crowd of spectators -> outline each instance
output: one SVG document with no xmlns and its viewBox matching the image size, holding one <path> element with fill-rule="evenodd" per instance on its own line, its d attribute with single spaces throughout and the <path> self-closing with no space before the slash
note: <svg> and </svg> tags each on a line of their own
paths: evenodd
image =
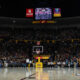
<svg viewBox="0 0 80 80">
<path fill-rule="evenodd" d="M 33 58 L 33 54 L 34 56 L 32 49 L 35 44 L 36 46 L 36 41 L 41 41 L 41 45 L 44 47 L 43 54 L 48 54 L 52 56 L 48 59 L 50 60 L 45 60 L 42 62 L 48 66 L 49 65 L 55 65 L 53 64 L 61 66 L 62 64 L 66 66 L 73 66 L 75 62 L 76 64 L 76 66 L 80 66 L 80 39 L 79 41 L 80 37 L 80 29 L 74 28 L 68 28 L 66 29 L 51 29 L 47 30 L 47 29 L 40 30 L 34 29 L 36 30 L 30 29 L 20 29 L 6 30 L 2 30 L 1 28 L 0 33 L 0 67 L 4 66 L 15 67 L 21 66 L 23 67 L 27 66 L 26 59 L 30 58 L 28 59 L 31 61 L 30 63 L 34 62 L 33 63 L 34 65 L 35 61 Z"/>
</svg>

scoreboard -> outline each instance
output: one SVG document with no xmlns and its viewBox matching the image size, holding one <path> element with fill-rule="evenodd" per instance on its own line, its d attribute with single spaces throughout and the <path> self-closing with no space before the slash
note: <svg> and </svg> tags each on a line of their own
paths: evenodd
<svg viewBox="0 0 80 80">
<path fill-rule="evenodd" d="M 35 20 L 51 20 L 52 18 L 52 9 L 50 8 L 36 8 L 35 11 Z"/>
<path fill-rule="evenodd" d="M 31 22 L 33 23 L 38 23 L 36 22 L 41 23 L 50 23 L 48 22 L 53 23 L 55 23 L 55 21 L 52 21 L 53 19 L 57 17 L 61 17 L 61 8 L 33 8 L 35 9 L 31 8 L 27 8 L 29 9 L 26 9 L 26 16 L 27 18 L 31 18 L 36 21 Z"/>
</svg>

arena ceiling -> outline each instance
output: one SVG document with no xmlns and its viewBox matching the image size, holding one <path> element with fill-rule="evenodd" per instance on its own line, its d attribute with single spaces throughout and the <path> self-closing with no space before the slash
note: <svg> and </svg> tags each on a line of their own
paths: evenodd
<svg viewBox="0 0 80 80">
<path fill-rule="evenodd" d="M 7 17 L 0 17 L 0 28 L 6 27 L 7 29 L 7 27 L 10 28 L 60 28 L 65 27 L 63 28 L 68 27 L 68 28 L 71 27 L 80 27 L 80 17 L 75 17 L 65 18 L 61 18 L 55 19 L 53 20 L 57 22 L 55 23 L 51 23 L 53 24 L 49 23 L 45 23 L 41 24 L 43 23 L 39 23 L 33 24 L 32 22 L 34 21 L 30 19 L 21 18 L 17 18 Z"/>
<path fill-rule="evenodd" d="M 30 8 L 41 7 L 49 7 L 53 8 L 58 7 L 62 9 L 62 17 L 71 17 L 80 16 L 80 9 L 79 11 L 80 7 L 80 0 L 0 0 L 0 16 L 2 17 L 6 17 L 21 18 L 25 18 L 25 12 L 26 8 Z"/>
<path fill-rule="evenodd" d="M 24 28 L 33 28 L 31 27 L 36 28 L 42 28 L 40 27 L 45 28 L 49 28 L 47 27 L 52 28 L 60 28 L 66 26 L 64 27 L 76 26 L 80 26 L 80 16 L 79 18 L 80 14 L 80 9 L 79 11 L 80 7 L 80 3 L 79 5 L 80 1 L 79 0 L 75 1 L 76 0 L 72 1 L 74 0 L 27 0 L 29 1 L 25 0 L 20 1 L 12 0 L 14 1 L 10 0 L 0 0 L 0 27 L 5 27 L 16 28 L 14 27 L 19 28 L 17 27 L 21 28 L 19 27 Z M 49 7 L 53 8 L 57 7 L 61 8 L 62 12 L 62 16 L 63 17 L 54 19 L 53 20 L 57 22 L 54 24 L 39 24 L 41 25 L 36 24 L 32 24 L 33 19 L 28 19 L 25 17 L 26 13 L 26 8 L 35 8 L 38 7 Z"/>
</svg>

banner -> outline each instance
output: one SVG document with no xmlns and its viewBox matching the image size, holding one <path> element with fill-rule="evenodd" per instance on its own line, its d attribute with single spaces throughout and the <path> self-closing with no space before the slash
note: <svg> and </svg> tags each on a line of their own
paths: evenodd
<svg viewBox="0 0 80 80">
<path fill-rule="evenodd" d="M 53 9 L 54 13 L 53 16 L 56 17 L 61 17 L 61 8 L 55 8 Z"/>
<path fill-rule="evenodd" d="M 33 9 L 26 9 L 26 17 L 33 17 Z"/>
</svg>

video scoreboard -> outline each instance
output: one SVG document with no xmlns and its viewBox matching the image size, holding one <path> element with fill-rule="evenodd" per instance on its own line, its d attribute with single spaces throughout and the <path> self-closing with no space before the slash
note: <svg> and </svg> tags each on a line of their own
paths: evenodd
<svg viewBox="0 0 80 80">
<path fill-rule="evenodd" d="M 61 8 L 33 8 L 35 9 L 31 8 L 26 8 L 26 16 L 27 18 L 31 18 L 36 21 L 39 22 L 46 22 L 50 21 L 50 23 L 52 19 L 53 21 L 53 18 L 57 17 L 61 17 Z"/>
<path fill-rule="evenodd" d="M 51 8 L 36 8 L 35 11 L 35 20 L 48 20 L 52 19 L 52 12 Z"/>
</svg>

